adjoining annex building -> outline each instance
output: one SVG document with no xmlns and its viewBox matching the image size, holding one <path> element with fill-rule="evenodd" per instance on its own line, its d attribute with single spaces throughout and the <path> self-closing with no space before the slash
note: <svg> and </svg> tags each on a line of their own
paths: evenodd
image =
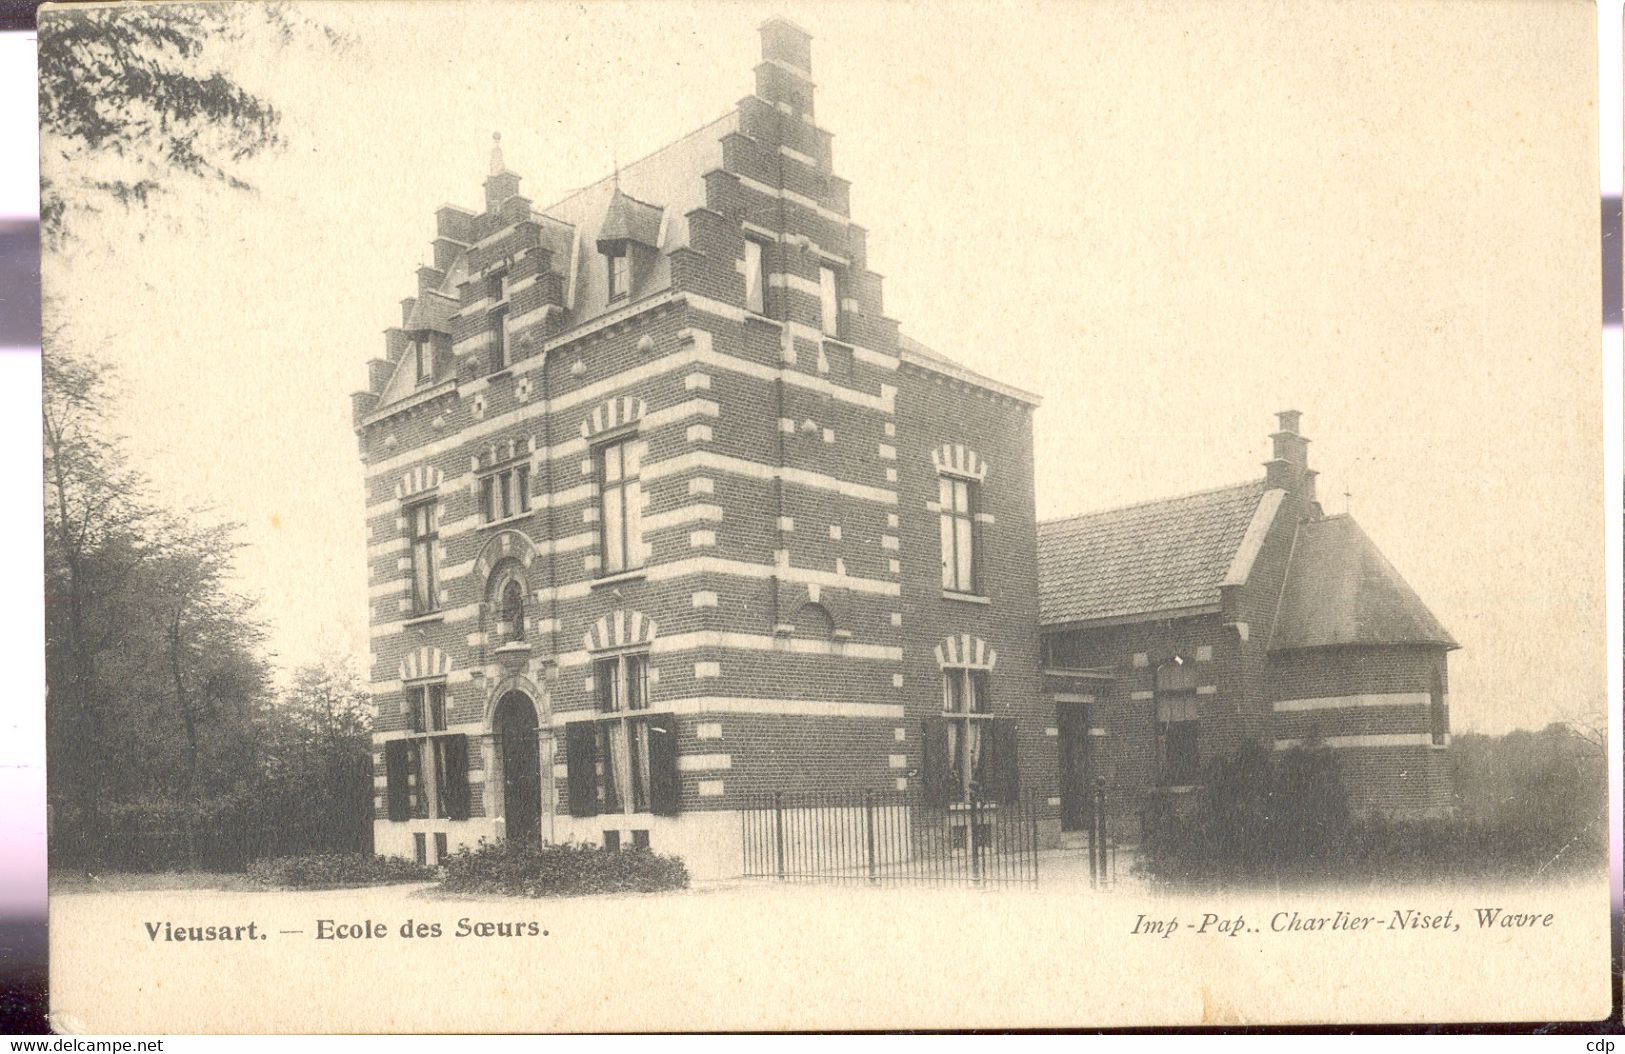
<svg viewBox="0 0 1625 1054">
<path fill-rule="evenodd" d="M 1041 524 L 1039 549 L 1045 692 L 1055 707 L 1063 831 L 1083 830 L 1090 788 L 1104 780 L 1112 825 L 1121 839 L 1135 840 L 1145 810 L 1159 798 L 1176 810 L 1193 800 L 1205 763 L 1257 743 L 1279 750 L 1306 745 L 1328 749 L 1355 812 L 1411 817 L 1442 814 L 1452 808 L 1447 656 L 1457 643 L 1350 516 L 1322 512 L 1297 411 L 1280 412 L 1265 476 L 1251 482 Z"/>
<path fill-rule="evenodd" d="M 848 216 L 848 184 L 832 171 L 832 135 L 816 123 L 808 34 L 777 18 L 763 25 L 754 92 L 723 117 L 544 209 L 528 199 L 494 147 L 481 208 L 440 207 L 432 253 L 353 406 L 365 470 L 377 786 L 375 851 L 432 862 L 483 837 L 587 841 L 681 853 L 697 875 L 738 872 L 742 806 L 766 796 L 858 787 L 997 800 L 1056 782 L 1039 672 L 1032 426 L 1037 397 L 961 368 L 903 335 L 883 310 L 881 277 L 866 267 L 865 231 Z"/>
<path fill-rule="evenodd" d="M 1147 795 L 1190 793 L 1203 761 L 1255 738 L 1281 745 L 1312 738 L 1338 751 L 1370 806 L 1422 812 L 1447 807 L 1445 652 L 1456 645 L 1350 519 L 1320 515 L 1295 414 L 1284 415 L 1264 481 L 1043 526 L 1034 521 L 1033 395 L 963 368 L 906 336 L 889 316 L 815 109 L 809 34 L 781 18 L 763 24 L 754 91 L 722 117 L 545 208 L 528 200 L 494 144 L 481 208 L 439 207 L 431 253 L 352 406 L 365 475 L 375 761 L 375 852 L 433 863 L 482 839 L 571 840 L 681 854 L 697 876 L 739 874 L 746 809 L 833 791 L 882 791 L 929 801 L 968 846 L 962 803 L 1022 801 L 1044 845 L 1079 823 L 1087 786 L 1105 777 L 1127 841 Z"/>
</svg>

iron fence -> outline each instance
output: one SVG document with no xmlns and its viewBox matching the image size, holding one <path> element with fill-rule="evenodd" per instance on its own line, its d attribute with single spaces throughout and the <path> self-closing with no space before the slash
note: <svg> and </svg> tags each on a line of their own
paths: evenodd
<svg viewBox="0 0 1625 1054">
<path fill-rule="evenodd" d="M 741 809 L 744 876 L 801 882 L 886 884 L 895 883 L 998 885 L 1037 883 L 1039 807 L 1032 801 L 931 804 L 905 793 L 873 791 L 803 796 L 776 794 Z"/>
</svg>

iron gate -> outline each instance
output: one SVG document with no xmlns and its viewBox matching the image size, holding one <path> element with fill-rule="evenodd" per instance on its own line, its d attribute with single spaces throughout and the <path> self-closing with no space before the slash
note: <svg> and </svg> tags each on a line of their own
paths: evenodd
<svg viewBox="0 0 1625 1054">
<path fill-rule="evenodd" d="M 906 793 L 876 791 L 800 796 L 777 794 L 741 809 L 744 876 L 817 883 L 1034 884 L 1038 876 L 1038 808 L 1033 801 L 930 804 Z"/>
</svg>

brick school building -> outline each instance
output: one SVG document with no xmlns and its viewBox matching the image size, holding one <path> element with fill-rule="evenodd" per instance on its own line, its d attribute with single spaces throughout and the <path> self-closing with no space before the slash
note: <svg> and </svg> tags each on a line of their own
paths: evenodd
<svg viewBox="0 0 1625 1054">
<path fill-rule="evenodd" d="M 375 849 L 431 862 L 481 838 L 571 839 L 681 853 L 698 875 L 738 872 L 741 805 L 838 788 L 995 800 L 1055 784 L 1055 758 L 1039 679 L 1036 538 L 1032 470 L 1032 395 L 965 369 L 905 336 L 883 310 L 881 277 L 867 268 L 864 229 L 849 217 L 847 183 L 834 173 L 831 134 L 816 122 L 809 36 L 788 21 L 763 24 L 754 91 L 721 118 L 552 205 L 537 207 L 494 145 L 481 208 L 440 207 L 432 253 L 353 406 L 365 470 L 377 785 Z"/>
</svg>

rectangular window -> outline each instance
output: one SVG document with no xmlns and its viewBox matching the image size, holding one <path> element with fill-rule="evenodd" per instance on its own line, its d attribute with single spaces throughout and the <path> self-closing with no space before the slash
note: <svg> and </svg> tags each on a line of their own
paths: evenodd
<svg viewBox="0 0 1625 1054">
<path fill-rule="evenodd" d="M 427 842 L 425 833 L 419 832 L 413 834 L 415 862 L 421 865 L 427 865 Z"/>
<path fill-rule="evenodd" d="M 527 513 L 530 509 L 528 489 L 529 464 L 520 464 L 490 474 L 481 478 L 481 508 L 483 521 L 489 524 Z"/>
<path fill-rule="evenodd" d="M 635 437 L 602 446 L 597 453 L 598 480 L 600 495 L 601 568 L 604 575 L 641 567 L 644 562 L 641 532 L 642 496 L 639 476 L 645 444 Z"/>
<path fill-rule="evenodd" d="M 608 299 L 613 300 L 630 295 L 630 254 L 623 252 L 607 255 L 607 269 Z"/>
<path fill-rule="evenodd" d="M 603 848 L 607 851 L 615 852 L 620 850 L 621 845 L 620 838 L 620 832 L 617 830 L 605 830 L 603 833 Z"/>
<path fill-rule="evenodd" d="M 1448 730 L 1448 718 L 1442 679 L 1435 672 L 1430 687 L 1430 735 L 1431 743 L 1436 746 L 1443 746 L 1447 744 Z"/>
<path fill-rule="evenodd" d="M 840 285 L 836 269 L 829 266 L 820 266 L 821 329 L 825 335 L 839 337 Z"/>
<path fill-rule="evenodd" d="M 506 341 L 506 328 L 505 323 L 507 310 L 505 307 L 494 310 L 491 314 L 492 322 L 492 339 L 490 359 L 492 372 L 500 371 L 509 365 Z"/>
<path fill-rule="evenodd" d="M 976 484 L 967 480 L 944 476 L 939 478 L 940 532 L 943 589 L 956 592 L 974 593 L 976 588 L 975 532 Z"/>
<path fill-rule="evenodd" d="M 616 716 L 601 722 L 597 731 L 600 785 L 597 796 L 602 812 L 620 811 L 624 804 L 633 812 L 648 812 L 651 806 L 650 727 L 648 721 L 630 715 L 649 708 L 648 657 L 644 654 L 630 653 L 598 659 L 594 664 L 594 682 L 599 713 Z"/>
<path fill-rule="evenodd" d="M 468 819 L 470 806 L 467 735 L 446 733 L 449 707 L 444 683 L 410 685 L 405 692 L 406 725 L 410 735 L 386 743 L 386 777 L 390 819 L 429 818 Z"/>
<path fill-rule="evenodd" d="M 765 313 L 765 297 L 768 283 L 766 268 L 767 253 L 761 243 L 748 238 L 745 242 L 745 257 L 746 309 L 761 315 Z"/>
<path fill-rule="evenodd" d="M 433 683 L 408 688 L 408 705 L 412 731 L 419 734 L 446 731 L 445 687 L 443 683 Z"/>
<path fill-rule="evenodd" d="M 992 720 L 988 671 L 946 667 L 943 672 L 944 713 L 947 729 L 946 758 L 957 800 L 968 800 L 973 794 L 980 798 L 986 779 L 986 759 L 985 739 Z"/>
<path fill-rule="evenodd" d="M 632 847 L 636 849 L 646 850 L 650 848 L 649 831 L 646 829 L 635 829 L 631 830 Z"/>
<path fill-rule="evenodd" d="M 421 385 L 433 380 L 433 346 L 430 338 L 425 335 L 413 343 L 416 363 L 417 383 Z"/>
<path fill-rule="evenodd" d="M 410 506 L 405 510 L 408 526 L 412 579 L 412 602 L 414 615 L 430 612 L 437 608 L 437 591 L 435 557 L 437 534 L 437 504 L 431 501 Z"/>
<path fill-rule="evenodd" d="M 1199 751 L 1199 717 L 1196 697 L 1193 691 L 1158 689 L 1156 707 L 1157 727 L 1162 749 L 1162 784 L 1170 786 L 1184 786 L 1196 783 L 1199 777 L 1200 758 Z"/>
<path fill-rule="evenodd" d="M 443 864 L 448 854 L 448 836 L 444 833 L 437 833 L 434 835 L 435 857 L 435 864 Z"/>
</svg>

